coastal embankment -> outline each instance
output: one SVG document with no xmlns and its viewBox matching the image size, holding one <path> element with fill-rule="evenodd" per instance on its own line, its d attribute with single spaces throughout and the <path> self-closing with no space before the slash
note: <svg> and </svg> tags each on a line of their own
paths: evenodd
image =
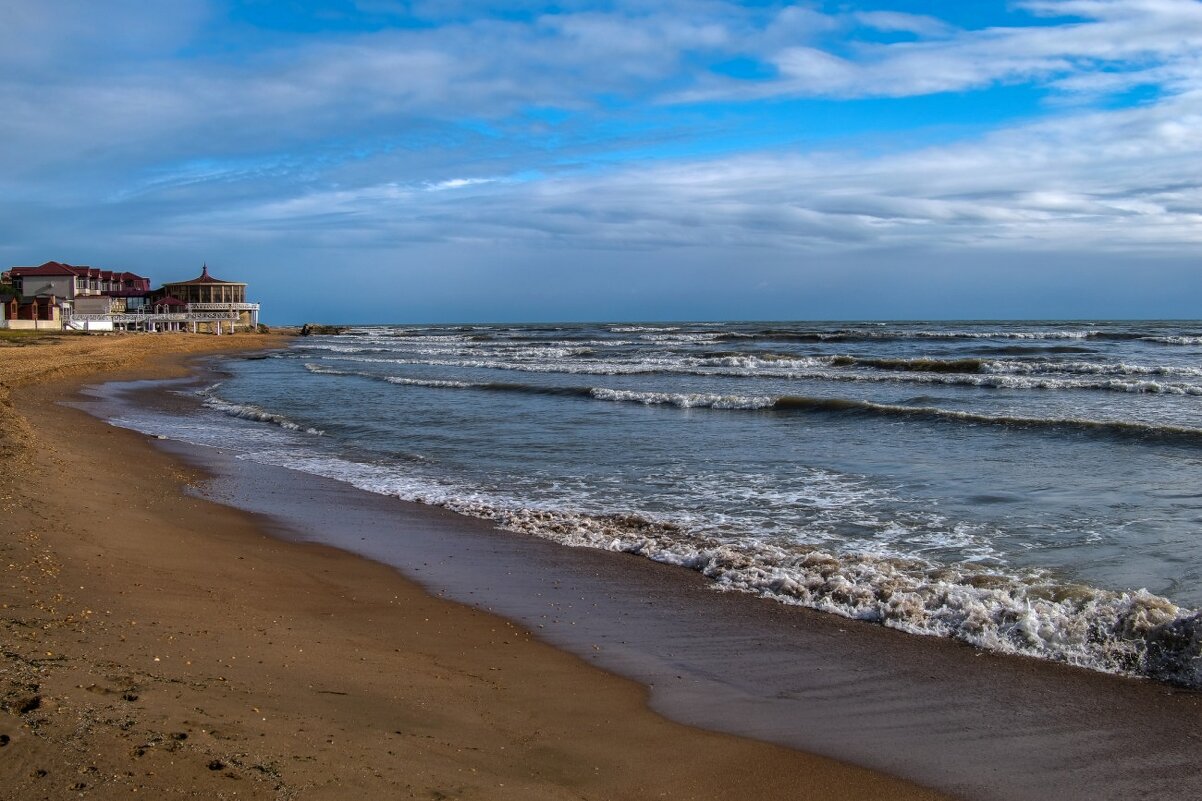
<svg viewBox="0 0 1202 801">
<path fill-rule="evenodd" d="M 691 798 L 935 799 L 942 796 L 888 776 L 801 752 L 672 723 L 647 709 L 645 689 L 541 642 L 523 625 L 432 595 L 387 567 L 335 548 L 287 541 L 263 519 L 186 493 L 206 475 L 152 446 L 144 435 L 117 428 L 64 405 L 85 381 L 182 376 L 188 358 L 221 350 L 277 347 L 285 340 L 271 336 L 68 337 L 54 343 L 0 348 L 0 551 L 3 642 L 0 674 L 0 798 L 152 797 L 514 799 Z"/>
</svg>

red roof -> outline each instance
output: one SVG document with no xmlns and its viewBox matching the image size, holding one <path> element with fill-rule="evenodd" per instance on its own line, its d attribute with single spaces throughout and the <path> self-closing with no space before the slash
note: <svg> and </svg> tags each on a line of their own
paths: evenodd
<svg viewBox="0 0 1202 801">
<path fill-rule="evenodd" d="M 188 281 L 176 282 L 165 282 L 163 286 L 197 285 L 200 284 L 237 284 L 241 282 L 234 282 L 224 281 L 211 276 L 208 271 L 206 262 L 202 268 L 202 273 L 196 278 Z"/>
<path fill-rule="evenodd" d="M 172 296 L 167 296 L 154 302 L 155 307 L 164 305 L 173 306 L 186 306 L 187 304 L 183 301 Z"/>
<path fill-rule="evenodd" d="M 85 266 L 75 266 L 53 261 L 49 261 L 36 267 L 14 267 L 9 271 L 13 277 L 26 276 L 62 276 L 67 275 L 79 277 L 85 277 L 105 281 L 149 280 L 129 272 L 118 272 Z"/>
<path fill-rule="evenodd" d="M 76 276 L 87 273 L 88 267 L 76 267 L 52 261 L 50 261 L 36 267 L 13 267 L 10 272 L 14 277 L 32 275 L 36 276 L 69 275 Z"/>
</svg>

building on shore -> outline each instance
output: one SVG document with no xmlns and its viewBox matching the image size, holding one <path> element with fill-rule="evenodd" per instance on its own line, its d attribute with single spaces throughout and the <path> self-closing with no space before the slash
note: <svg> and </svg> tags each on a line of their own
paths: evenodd
<svg viewBox="0 0 1202 801">
<path fill-rule="evenodd" d="M 35 267 L 15 267 L 5 272 L 16 296 L 0 305 L 0 328 L 58 329 L 94 331 L 182 331 L 232 334 L 237 328 L 256 330 L 259 320 L 259 304 L 246 302 L 246 283 L 217 280 L 209 274 L 206 263 L 197 279 L 168 283 L 152 291 L 150 279 L 132 273 L 106 270 L 51 261 Z"/>
<path fill-rule="evenodd" d="M 146 293 L 150 291 L 150 279 L 128 272 L 119 272 L 84 266 L 76 266 L 50 261 L 36 267 L 14 267 L 8 271 L 12 284 L 18 295 L 24 298 L 54 296 L 65 303 L 71 303 L 78 297 L 97 296 L 115 293 Z"/>
<path fill-rule="evenodd" d="M 108 296 L 137 296 L 150 292 L 150 280 L 130 272 L 105 270 L 88 266 L 77 266 L 50 261 L 36 267 L 12 267 L 6 274 L 15 296 L 5 304 L 0 327 L 16 329 L 61 329 L 72 316 L 78 302 Z M 99 323 L 95 328 L 112 331 L 112 324 Z"/>
<path fill-rule="evenodd" d="M 218 279 L 210 274 L 205 263 L 199 276 L 190 280 L 177 282 L 165 282 L 161 290 L 164 296 L 176 298 L 193 310 L 228 312 L 233 316 L 225 323 L 253 330 L 257 328 L 259 317 L 259 304 L 246 302 L 246 283 Z"/>
</svg>

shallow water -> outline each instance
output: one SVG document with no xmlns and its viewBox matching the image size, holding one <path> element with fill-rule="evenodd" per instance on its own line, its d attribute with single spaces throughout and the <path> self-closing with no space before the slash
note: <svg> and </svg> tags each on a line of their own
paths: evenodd
<svg viewBox="0 0 1202 801">
<path fill-rule="evenodd" d="M 383 327 L 353 329 L 349 336 L 304 338 L 273 358 L 224 361 L 227 378 L 201 392 L 202 408 L 185 413 L 127 412 L 121 424 L 202 444 L 234 445 L 242 457 L 345 480 L 365 490 L 433 503 L 566 544 L 629 551 L 704 572 L 718 588 L 737 589 L 918 633 L 958 638 L 982 647 L 1198 686 L 1202 681 L 1198 608 L 1202 602 L 1202 324 L 1163 322 L 1031 323 L 965 322 Z"/>
</svg>

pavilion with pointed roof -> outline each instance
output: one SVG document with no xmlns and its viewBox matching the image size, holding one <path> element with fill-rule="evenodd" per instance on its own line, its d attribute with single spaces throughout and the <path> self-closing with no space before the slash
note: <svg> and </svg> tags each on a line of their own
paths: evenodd
<svg viewBox="0 0 1202 801">
<path fill-rule="evenodd" d="M 193 317 L 226 314 L 225 323 L 215 317 L 209 322 L 197 320 L 192 329 L 205 328 L 220 334 L 227 323 L 231 332 L 238 326 L 254 329 L 258 326 L 259 304 L 246 302 L 246 283 L 219 279 L 210 274 L 206 261 L 200 275 L 187 281 L 165 282 L 156 294 L 161 298 L 174 298 L 187 308 L 187 313 Z"/>
<path fill-rule="evenodd" d="M 246 304 L 246 283 L 221 280 L 210 275 L 206 262 L 199 276 L 188 281 L 174 282 L 165 282 L 163 286 L 164 294 L 177 298 L 187 304 Z"/>
</svg>

